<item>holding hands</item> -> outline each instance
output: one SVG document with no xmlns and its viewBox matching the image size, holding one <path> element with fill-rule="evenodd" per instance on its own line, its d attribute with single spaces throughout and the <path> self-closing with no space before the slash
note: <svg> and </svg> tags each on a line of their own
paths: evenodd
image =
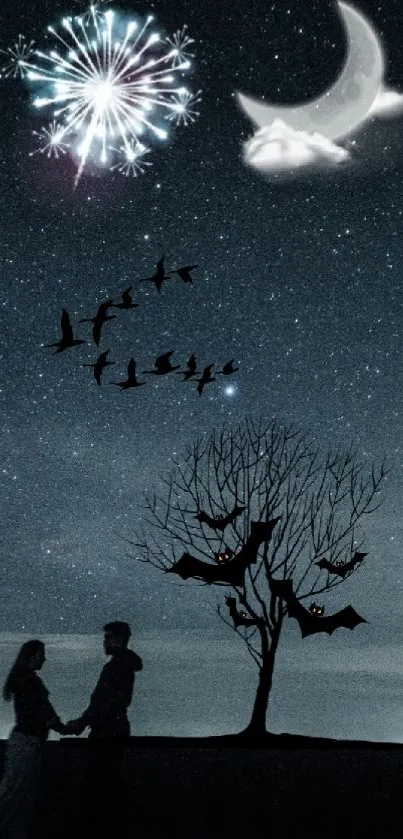
<svg viewBox="0 0 403 839">
<path fill-rule="evenodd" d="M 57 715 L 54 715 L 48 723 L 48 728 L 53 730 L 57 732 L 63 736 L 70 735 L 75 735 L 77 736 L 83 732 L 87 725 L 81 718 L 76 718 L 78 719 L 68 721 L 67 723 L 63 723 Z"/>
<path fill-rule="evenodd" d="M 62 733 L 66 735 L 72 734 L 77 736 L 83 732 L 86 726 L 79 717 L 75 720 L 71 720 L 64 724 L 64 730 Z"/>
</svg>

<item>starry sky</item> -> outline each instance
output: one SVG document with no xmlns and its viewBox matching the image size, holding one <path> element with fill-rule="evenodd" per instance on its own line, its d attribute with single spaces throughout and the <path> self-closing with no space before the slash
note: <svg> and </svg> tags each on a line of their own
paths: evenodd
<svg viewBox="0 0 403 839">
<path fill-rule="evenodd" d="M 128 620 L 134 630 L 133 647 L 151 664 L 132 714 L 137 733 L 219 733 L 246 725 L 251 707 L 250 675 L 255 669 L 241 643 L 214 613 L 215 596 L 190 583 L 185 587 L 131 558 L 121 537 L 131 538 L 143 515 L 144 494 L 159 488 L 175 457 L 196 435 L 247 416 L 273 418 L 309 431 L 323 447 L 354 444 L 366 464 L 387 457 L 389 469 L 383 505 L 365 524 L 366 565 L 328 600 L 330 605 L 352 604 L 369 622 L 353 632 L 301 640 L 293 620 L 285 626 L 278 658 L 270 728 L 316 735 L 403 740 L 399 703 L 403 686 L 401 626 L 402 467 L 403 313 L 401 289 L 403 206 L 401 141 L 402 117 L 371 120 L 351 138 L 352 166 L 265 178 L 242 162 L 241 147 L 254 128 L 236 104 L 235 90 L 278 104 L 300 104 L 321 95 L 336 80 L 347 54 L 344 30 L 334 0 L 282 0 L 244 4 L 234 0 L 159 2 L 140 5 L 120 0 L 121 12 L 155 13 L 158 25 L 170 33 L 186 23 L 195 42 L 191 87 L 202 90 L 199 118 L 153 148 L 146 171 L 135 178 L 116 172 L 84 171 L 74 190 L 75 165 L 68 155 L 56 161 L 36 153 L 33 133 L 47 121 L 32 108 L 28 87 L 19 79 L 1 78 L 0 175 L 0 291 L 1 587 L 0 639 L 8 666 L 22 641 L 37 635 L 49 641 L 51 651 L 42 674 L 47 685 L 67 685 L 73 668 L 74 712 L 80 713 L 92 686 L 80 677 L 90 660 L 93 680 L 103 663 L 102 626 L 108 619 Z M 208 385 L 200 398 L 194 385 L 175 376 L 147 378 L 147 387 L 124 392 L 105 383 L 126 378 L 128 358 L 135 356 L 139 371 L 151 369 L 157 355 L 174 350 L 173 362 L 183 365 L 193 351 L 201 366 L 235 359 L 239 372 Z M 47 25 L 79 9 L 74 0 L 3 0 L 0 48 L 6 49 L 21 33 L 39 43 Z M 372 23 L 385 49 L 387 85 L 403 93 L 403 10 L 397 0 L 363 0 L 355 5 Z M 76 326 L 79 319 L 92 317 L 100 303 L 130 286 L 138 309 L 122 312 L 104 327 L 102 345 L 116 364 L 105 372 L 101 388 L 84 364 L 97 360 L 89 323 Z M 90 342 L 55 356 L 42 345 L 59 340 L 61 308 L 68 309 L 76 334 Z M 167 270 L 196 263 L 191 286 L 173 275 L 159 293 L 152 284 L 136 284 L 152 274 L 163 253 Z M 352 711 L 355 696 L 360 695 L 366 714 Z M 6 708 L 0 733 L 7 737 Z M 320 723 L 317 708 L 329 707 Z"/>
</svg>

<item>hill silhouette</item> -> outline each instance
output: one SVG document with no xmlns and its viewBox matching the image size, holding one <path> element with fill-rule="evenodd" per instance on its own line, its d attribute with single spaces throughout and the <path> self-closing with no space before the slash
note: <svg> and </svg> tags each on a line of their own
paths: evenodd
<svg viewBox="0 0 403 839">
<path fill-rule="evenodd" d="M 198 738 L 166 737 L 131 737 L 125 753 L 124 773 L 127 785 L 128 809 L 126 820 L 105 827 L 102 839 L 113 836 L 117 839 L 131 836 L 152 838 L 171 833 L 178 837 L 245 837 L 264 824 L 270 837 L 309 836 L 319 828 L 328 837 L 369 837 L 379 830 L 386 831 L 400 814 L 400 781 L 403 771 L 403 744 L 324 739 L 286 734 L 268 734 L 264 741 L 252 744 L 247 738 L 237 735 Z M 32 839 L 81 839 L 84 835 L 81 822 L 80 795 L 88 743 L 85 738 L 65 738 L 46 742 L 43 777 L 35 815 Z M 1 742 L 0 765 L 2 770 L 6 740 Z"/>
</svg>

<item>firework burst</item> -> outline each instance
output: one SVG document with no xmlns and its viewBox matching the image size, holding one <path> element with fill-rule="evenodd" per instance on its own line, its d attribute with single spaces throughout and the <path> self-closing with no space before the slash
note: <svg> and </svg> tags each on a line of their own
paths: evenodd
<svg viewBox="0 0 403 839">
<path fill-rule="evenodd" d="M 13 46 L 6 49 L 0 49 L 0 53 L 6 55 L 8 60 L 6 64 L 0 69 L 0 75 L 6 78 L 11 77 L 15 78 L 19 77 L 23 78 L 27 72 L 25 63 L 34 55 L 35 50 L 33 49 L 35 42 L 32 40 L 28 42 L 21 33 Z"/>
<path fill-rule="evenodd" d="M 153 165 L 152 163 L 143 159 L 145 155 L 151 151 L 137 140 L 131 140 L 128 146 L 122 146 L 117 149 L 113 147 L 113 151 L 120 153 L 122 158 L 119 162 L 111 166 L 111 170 L 115 169 L 127 176 L 131 175 L 136 177 L 138 173 L 142 173 L 145 171 L 145 167 Z"/>
<path fill-rule="evenodd" d="M 90 6 L 86 5 L 85 11 L 81 15 L 85 23 L 94 23 L 101 22 L 103 18 L 105 12 L 104 8 L 111 0 L 96 0 L 90 3 Z M 83 5 L 81 0 L 75 0 L 76 3 Z"/>
<path fill-rule="evenodd" d="M 51 109 L 54 120 L 61 126 L 58 137 L 63 146 L 69 144 L 78 161 L 76 185 L 88 160 L 103 167 L 111 164 L 123 172 L 128 166 L 129 171 L 139 170 L 138 142 L 141 135 L 162 140 L 167 137 L 165 117 L 178 125 L 194 121 L 192 106 L 199 99 L 186 92 L 186 100 L 183 86 L 177 82 L 191 64 L 184 51 L 192 39 L 182 35 L 182 39 L 162 39 L 159 33 L 149 29 L 153 19 L 150 14 L 142 24 L 135 18 L 126 23 L 112 9 L 96 15 L 63 18 L 61 32 L 50 26 L 47 31 L 56 39 L 56 47 L 46 51 L 35 50 L 35 59 L 22 61 L 26 79 L 40 90 L 32 102 L 37 109 Z M 125 157 L 115 165 L 117 152 Z M 99 9 L 100 3 L 89 7 Z"/>
<path fill-rule="evenodd" d="M 187 35 L 187 25 L 185 24 L 181 29 L 176 31 L 172 36 L 166 38 L 166 42 L 170 45 L 171 49 L 169 54 L 172 59 L 175 66 L 189 60 L 189 59 L 194 57 L 194 53 L 188 51 L 189 45 L 195 43 L 194 40 Z"/>
<path fill-rule="evenodd" d="M 196 120 L 200 113 L 199 111 L 194 110 L 194 106 L 201 101 L 201 89 L 195 94 L 191 94 L 188 90 L 183 88 L 174 94 L 171 101 L 171 109 L 165 118 L 177 125 L 188 125 Z"/>
<path fill-rule="evenodd" d="M 32 131 L 33 135 L 37 137 L 40 143 L 39 148 L 32 152 L 30 152 L 30 157 L 37 153 L 45 154 L 49 159 L 53 156 L 56 160 L 61 156 L 66 154 L 70 144 L 63 142 L 64 131 L 64 127 L 54 120 L 50 123 L 48 128 L 44 127 L 39 131 Z"/>
</svg>

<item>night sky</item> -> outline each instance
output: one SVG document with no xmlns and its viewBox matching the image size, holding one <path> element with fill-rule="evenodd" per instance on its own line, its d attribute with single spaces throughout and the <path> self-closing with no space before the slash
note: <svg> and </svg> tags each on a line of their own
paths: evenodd
<svg viewBox="0 0 403 839">
<path fill-rule="evenodd" d="M 283 0 L 273 3 L 229 1 L 135 3 L 124 0 L 112 7 L 128 14 L 155 12 L 157 26 L 169 34 L 186 23 L 195 42 L 191 87 L 203 93 L 196 122 L 172 130 L 170 140 L 154 142 L 146 171 L 133 179 L 115 171 L 85 170 L 74 190 L 75 164 L 68 155 L 56 161 L 34 151 L 34 132 L 50 120 L 32 109 L 30 88 L 19 79 L 0 78 L 1 356 L 0 415 L 1 450 L 0 625 L 4 676 L 23 639 L 40 636 L 50 646 L 42 676 L 63 719 L 84 709 L 102 663 L 102 624 L 111 619 L 127 620 L 133 628 L 132 646 L 144 657 L 144 668 L 132 706 L 133 733 L 214 733 L 235 730 L 247 723 L 252 704 L 254 668 L 241 642 L 215 615 L 216 594 L 189 582 L 186 587 L 127 556 L 127 543 L 143 518 L 144 493 L 159 489 L 175 458 L 196 435 L 249 416 L 291 423 L 313 435 L 323 447 L 354 444 L 365 464 L 386 456 L 390 470 L 380 509 L 364 523 L 366 562 L 353 578 L 326 597 L 328 610 L 351 603 L 369 621 L 353 631 L 301 640 L 295 621 L 285 623 L 278 659 L 269 728 L 312 734 L 402 741 L 403 644 L 401 638 L 403 453 L 402 449 L 403 313 L 401 286 L 403 213 L 401 136 L 403 117 L 374 118 L 340 145 L 350 149 L 353 165 L 302 170 L 291 177 L 261 175 L 242 161 L 242 145 L 255 129 L 236 103 L 235 90 L 275 103 L 293 105 L 318 97 L 335 82 L 347 55 L 344 31 L 334 0 Z M 22 34 L 43 46 L 45 28 L 81 8 L 74 0 L 3 1 L 1 13 L 1 48 L 6 49 Z M 403 9 L 397 1 L 363 0 L 354 6 L 370 20 L 385 49 L 387 87 L 403 94 Z M 200 398 L 195 385 L 176 376 L 141 376 L 160 354 L 170 351 L 182 370 L 193 351 L 201 367 L 234 359 L 239 372 L 206 386 Z M 130 283 L 137 310 L 112 310 L 118 317 L 104 326 L 100 350 L 91 342 L 91 326 L 77 321 L 94 316 L 100 303 L 113 296 L 115 303 Z M 196 263 L 191 286 L 173 275 L 160 291 L 138 279 L 151 276 L 164 253 L 166 270 Z M 57 355 L 42 345 L 60 340 L 61 308 L 68 309 L 76 335 L 90 342 Z M 121 392 L 106 383 L 124 380 L 131 356 L 146 387 Z M 88 365 L 105 349 L 116 364 L 106 370 L 99 388 Z M 3 736 L 7 736 L 10 708 L 2 711 Z"/>
</svg>

